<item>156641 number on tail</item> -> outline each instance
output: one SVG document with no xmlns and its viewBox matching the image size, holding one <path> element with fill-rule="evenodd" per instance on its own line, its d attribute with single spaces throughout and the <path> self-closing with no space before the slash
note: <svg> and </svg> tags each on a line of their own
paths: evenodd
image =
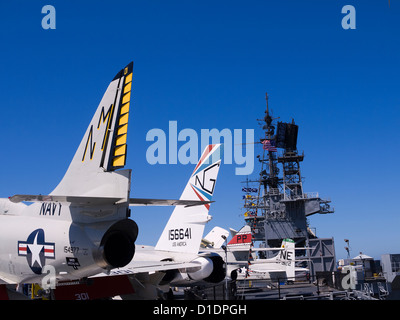
<svg viewBox="0 0 400 320">
<path fill-rule="evenodd" d="M 170 229 L 168 235 L 168 239 L 171 240 L 176 240 L 191 239 L 192 234 L 191 233 L 191 228 L 185 228 L 187 229 L 181 228 L 179 229 Z"/>
</svg>

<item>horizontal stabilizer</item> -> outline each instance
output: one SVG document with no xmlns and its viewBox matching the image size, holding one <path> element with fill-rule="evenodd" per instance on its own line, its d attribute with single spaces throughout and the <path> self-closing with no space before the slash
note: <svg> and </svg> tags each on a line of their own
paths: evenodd
<svg viewBox="0 0 400 320">
<path fill-rule="evenodd" d="M 73 196 L 40 195 L 15 195 L 9 198 L 9 200 L 14 203 L 18 203 L 23 201 L 28 202 L 58 202 L 71 203 L 81 205 L 101 205 L 114 204 L 120 202 L 124 200 L 123 198 L 101 197 Z M 208 204 L 214 202 L 212 201 L 186 200 L 162 199 L 149 199 L 131 198 L 128 203 L 132 206 L 184 206 L 186 207 L 203 205 Z"/>
<path fill-rule="evenodd" d="M 209 201 L 189 200 L 185 200 L 163 199 L 148 199 L 134 198 L 130 198 L 128 203 L 132 206 L 148 206 L 146 205 L 153 206 L 183 206 L 187 207 L 203 205 L 208 204 L 213 202 L 214 201 Z"/>
<path fill-rule="evenodd" d="M 229 231 L 219 227 L 215 227 L 202 239 L 201 246 L 203 248 L 215 248 L 213 249 L 221 248 L 223 244 L 226 240 L 229 235 Z"/>
<path fill-rule="evenodd" d="M 18 203 L 23 201 L 30 202 L 58 202 L 71 203 L 81 205 L 99 205 L 114 204 L 124 199 L 122 198 L 117 198 L 97 197 L 75 196 L 64 196 L 42 195 L 15 195 L 9 198 L 9 200 L 14 203 Z"/>
</svg>

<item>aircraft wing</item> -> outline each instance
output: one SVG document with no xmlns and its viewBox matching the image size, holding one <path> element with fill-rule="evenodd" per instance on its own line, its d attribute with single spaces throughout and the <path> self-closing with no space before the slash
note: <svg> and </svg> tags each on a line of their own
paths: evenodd
<svg viewBox="0 0 400 320">
<path fill-rule="evenodd" d="M 154 199 L 134 198 L 130 198 L 128 203 L 132 206 L 148 206 L 146 205 L 155 206 L 175 206 L 182 205 L 186 207 L 202 205 L 208 204 L 214 202 L 212 201 L 188 200 L 184 200 L 162 199 Z"/>
<path fill-rule="evenodd" d="M 134 262 L 132 261 L 127 267 L 114 269 L 109 273 L 100 273 L 96 275 L 90 276 L 87 282 L 73 281 L 66 281 L 58 283 L 54 293 L 56 300 L 69 300 L 94 299 L 107 298 L 122 295 L 134 295 L 142 292 L 139 296 L 146 299 L 156 299 L 157 297 L 148 286 L 157 286 L 164 276 L 166 271 L 175 269 L 186 268 L 196 268 L 200 264 L 191 262 L 177 262 L 163 261 L 159 262 L 153 261 L 140 261 Z M 145 274 L 144 278 L 145 280 L 142 284 L 141 274 Z"/>
<path fill-rule="evenodd" d="M 225 250 L 222 248 L 201 248 L 200 253 L 200 255 L 206 255 L 210 253 L 210 252 L 219 253 L 224 253 L 225 251 L 230 252 L 248 252 L 251 250 L 252 252 L 257 251 L 279 251 L 286 250 L 283 248 L 250 248 L 252 249 L 245 247 L 231 247 L 226 250 Z"/>
<path fill-rule="evenodd" d="M 202 265 L 197 262 L 184 262 L 162 261 L 133 261 L 126 266 L 122 268 L 113 269 L 108 276 L 125 275 L 141 273 L 147 273 L 169 271 L 167 270 L 184 269 L 196 268 Z M 102 273 L 95 275 L 91 277 L 103 277 L 108 275 L 105 273 Z"/>
<path fill-rule="evenodd" d="M 260 264 L 252 264 L 250 267 L 251 270 L 255 272 L 270 272 L 270 273 L 286 271 L 286 269 L 285 268 L 279 269 L 281 268 L 274 268 L 273 266 L 266 264 L 262 263 Z M 296 267 L 295 265 L 294 270 L 297 271 L 309 271 L 309 269 L 302 267 Z"/>
<path fill-rule="evenodd" d="M 286 272 L 286 270 L 282 268 L 283 269 L 276 269 L 260 268 L 256 268 L 252 267 L 251 266 L 250 271 L 254 272 L 263 273 L 270 273 L 268 274 L 279 273 Z"/>
</svg>

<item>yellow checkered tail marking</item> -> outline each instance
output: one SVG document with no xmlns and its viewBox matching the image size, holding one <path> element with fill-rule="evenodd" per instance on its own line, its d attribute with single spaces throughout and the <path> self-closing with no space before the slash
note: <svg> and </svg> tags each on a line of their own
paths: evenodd
<svg viewBox="0 0 400 320">
<path fill-rule="evenodd" d="M 116 133 L 115 138 L 115 144 L 113 149 L 112 160 L 111 164 L 114 170 L 122 167 L 126 164 L 127 148 L 127 133 L 129 114 L 130 104 L 132 85 L 132 72 L 128 73 L 130 74 L 125 74 L 124 83 L 122 90 L 121 101 L 121 105 L 119 111 L 118 120 L 115 129 Z M 129 69 L 125 69 L 124 72 L 127 73 Z"/>
</svg>

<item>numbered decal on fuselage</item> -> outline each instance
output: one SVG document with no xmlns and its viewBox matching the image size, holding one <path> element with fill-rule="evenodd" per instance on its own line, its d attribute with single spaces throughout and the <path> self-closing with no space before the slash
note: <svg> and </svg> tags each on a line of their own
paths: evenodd
<svg viewBox="0 0 400 320">
<path fill-rule="evenodd" d="M 168 240 L 176 240 L 191 239 L 191 228 L 187 228 L 185 229 L 181 228 L 179 229 L 170 229 L 168 235 Z"/>
</svg>

